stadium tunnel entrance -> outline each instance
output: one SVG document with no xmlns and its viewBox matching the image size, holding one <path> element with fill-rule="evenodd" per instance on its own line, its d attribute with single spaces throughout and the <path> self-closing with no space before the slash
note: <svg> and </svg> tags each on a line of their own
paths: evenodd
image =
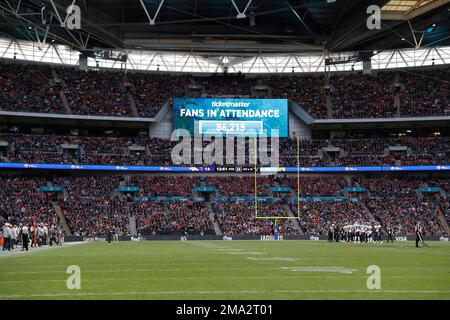
<svg viewBox="0 0 450 320">
<path fill-rule="evenodd" d="M 216 194 L 216 188 L 212 186 L 198 186 L 194 188 L 194 190 L 197 194 L 197 196 L 203 198 L 205 202 L 211 202 L 211 198 Z"/>
</svg>

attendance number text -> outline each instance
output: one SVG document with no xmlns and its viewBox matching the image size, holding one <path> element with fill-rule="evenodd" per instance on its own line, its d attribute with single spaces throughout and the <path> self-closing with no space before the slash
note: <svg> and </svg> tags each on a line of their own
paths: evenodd
<svg viewBox="0 0 450 320">
<path fill-rule="evenodd" d="M 246 128 L 245 123 L 223 123 L 219 122 L 216 124 L 216 128 L 217 132 L 245 132 Z"/>
</svg>

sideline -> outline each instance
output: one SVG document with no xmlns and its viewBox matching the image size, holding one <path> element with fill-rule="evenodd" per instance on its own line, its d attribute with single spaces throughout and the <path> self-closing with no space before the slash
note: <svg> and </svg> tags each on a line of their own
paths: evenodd
<svg viewBox="0 0 450 320">
<path fill-rule="evenodd" d="M 29 254 L 43 252 L 50 250 L 54 250 L 59 248 L 63 248 L 70 247 L 76 245 L 88 243 L 89 242 L 67 242 L 60 246 L 51 246 L 47 245 L 47 246 L 33 248 L 28 251 L 21 251 L 21 246 L 16 247 L 16 248 L 11 251 L 0 251 L 0 259 L 4 259 L 5 258 L 19 256 L 25 254 Z"/>
</svg>

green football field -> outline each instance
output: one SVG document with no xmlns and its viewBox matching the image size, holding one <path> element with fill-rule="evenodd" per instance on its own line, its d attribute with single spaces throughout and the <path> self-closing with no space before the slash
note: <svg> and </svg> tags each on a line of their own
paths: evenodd
<svg viewBox="0 0 450 320">
<path fill-rule="evenodd" d="M 65 244 L 62 248 L 36 249 L 29 253 L 6 256 L 0 251 L 0 299 L 256 299 L 450 299 L 450 243 L 430 242 L 429 247 L 416 249 L 412 242 L 373 244 L 328 243 L 323 241 L 145 241 L 141 242 L 121 242 L 110 245 L 101 242 L 71 245 Z M 68 289 L 66 269 L 72 265 L 80 266 L 80 289 Z M 369 275 L 366 268 L 374 264 L 380 268 L 380 289 L 368 289 L 367 284 Z M 68 283 L 75 284 L 72 277 Z M 376 284 L 372 278 L 369 283 Z"/>
</svg>

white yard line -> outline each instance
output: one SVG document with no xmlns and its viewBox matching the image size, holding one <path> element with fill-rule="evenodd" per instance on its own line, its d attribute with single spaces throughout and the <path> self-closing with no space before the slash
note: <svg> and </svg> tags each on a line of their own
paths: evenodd
<svg viewBox="0 0 450 320">
<path fill-rule="evenodd" d="M 145 281 L 152 281 L 154 280 L 159 281 L 172 280 L 176 281 L 183 280 L 193 280 L 198 281 L 198 280 L 233 279 L 250 279 L 257 280 L 280 279 L 342 279 L 342 276 L 334 275 L 329 275 L 313 276 L 309 275 L 301 276 L 296 275 L 294 276 L 217 276 L 195 277 L 186 277 L 182 276 L 178 277 L 157 277 L 135 278 L 136 279 L 128 278 L 103 278 L 88 279 L 84 278 L 82 282 L 109 282 L 124 281 L 129 282 L 136 281 L 140 282 Z M 33 283 L 62 282 L 66 282 L 66 279 L 49 279 L 45 280 L 10 280 L 0 281 L 0 284 L 17 283 L 17 284 L 24 283 L 28 284 Z M 433 279 L 437 278 L 442 279 L 442 275 L 430 276 L 421 276 L 413 275 L 411 276 L 385 276 L 386 279 L 417 279 L 415 278 Z M 352 279 L 356 278 L 361 279 L 365 279 L 368 277 L 364 276 L 352 276 Z"/>
<path fill-rule="evenodd" d="M 280 267 L 282 270 L 288 270 L 296 272 L 323 272 L 336 273 L 351 274 L 358 271 L 358 269 L 332 266 L 330 267 L 282 267 L 284 266 Z"/>
<path fill-rule="evenodd" d="M 244 268 L 232 268 L 228 267 L 216 268 L 206 267 L 204 268 L 198 267 L 194 268 L 160 269 L 151 268 L 145 269 L 102 269 L 101 272 L 104 273 L 122 273 L 145 272 L 172 272 L 195 271 L 209 271 L 213 272 L 224 271 L 242 271 Z M 1 272 L 0 276 L 5 275 L 35 274 L 52 274 L 56 272 L 55 270 L 51 271 L 32 271 L 10 272 Z M 448 267 L 424 267 L 420 268 L 408 268 L 410 271 L 411 269 L 418 270 L 444 270 L 448 271 Z M 246 266 L 245 269 L 246 271 L 251 270 L 261 271 L 261 266 L 255 264 L 254 268 Z M 265 272 L 274 271 L 279 271 L 281 267 L 277 266 L 265 268 Z M 81 272 L 88 273 L 99 273 L 98 268 L 95 270 L 86 270 Z M 394 268 L 386 267 L 382 270 L 403 270 L 406 268 Z M 89 268 L 96 268 L 94 266 Z M 306 265 L 305 268 L 309 268 Z"/>
<path fill-rule="evenodd" d="M 324 294 L 333 293 L 369 293 L 373 294 L 384 293 L 412 293 L 427 294 L 446 293 L 450 293 L 450 290 L 228 290 L 226 291 L 165 291 L 143 292 L 109 292 L 96 293 L 88 292 L 84 293 L 78 292 L 56 293 L 28 294 L 1 294 L 0 299 L 15 298 L 51 297 L 55 298 L 62 297 L 85 297 L 92 296 L 96 297 L 115 296 L 128 296 L 139 295 L 152 296 L 175 295 L 209 295 L 232 294 L 278 294 L 288 293 L 287 294 L 303 293 L 307 294 L 312 293 Z"/>
<path fill-rule="evenodd" d="M 248 252 L 232 251 L 225 251 L 224 253 L 232 255 L 263 255 L 266 253 L 260 252 Z"/>
<path fill-rule="evenodd" d="M 248 260 L 250 260 L 264 262 L 294 262 L 303 260 L 304 259 L 289 257 L 270 257 L 266 258 L 262 257 L 247 257 Z"/>
</svg>

